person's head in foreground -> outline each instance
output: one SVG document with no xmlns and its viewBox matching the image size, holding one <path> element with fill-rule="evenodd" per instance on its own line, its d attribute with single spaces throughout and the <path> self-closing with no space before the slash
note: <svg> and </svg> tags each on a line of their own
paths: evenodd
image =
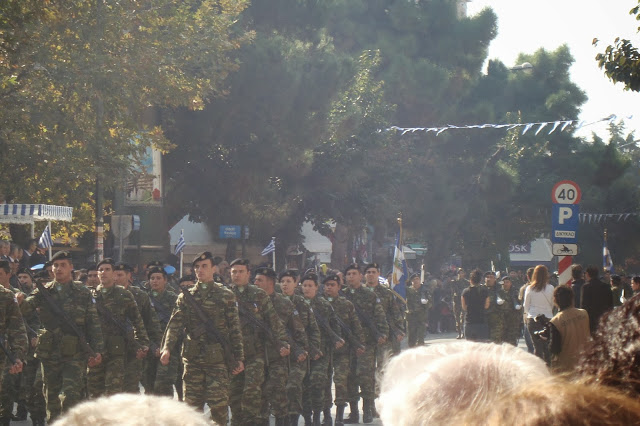
<svg viewBox="0 0 640 426">
<path fill-rule="evenodd" d="M 79 426 L 90 425 L 94 426 L 111 425 L 137 426 L 150 425 L 177 426 L 181 425 L 198 426 L 212 425 L 211 420 L 187 404 L 167 397 L 127 394 L 123 393 L 87 401 L 73 407 L 55 422 L 54 426 Z"/>
<path fill-rule="evenodd" d="M 521 384 L 548 378 L 550 374 L 544 362 L 539 358 L 511 345 L 500 345 L 472 342 L 457 342 L 448 344 L 437 344 L 427 347 L 412 348 L 391 359 L 382 378 L 378 405 L 381 420 L 385 426 L 403 426 L 451 424 L 452 414 L 465 410 L 480 410 L 504 394 L 509 394 Z"/>
<path fill-rule="evenodd" d="M 467 410 L 451 424 L 480 426 L 499 425 L 537 426 L 568 425 L 636 425 L 640 423 L 640 402 L 614 389 L 599 385 L 565 381 L 561 379 L 553 379 L 535 383 L 527 383 L 515 391 L 501 397 L 491 404 L 478 411 Z"/>
<path fill-rule="evenodd" d="M 592 342 L 585 350 L 582 358 L 577 367 L 577 373 L 589 380 L 605 385 L 615 387 L 636 396 L 640 395 L 640 296 L 635 296 L 622 305 L 607 313 L 601 318 L 597 332 Z"/>
</svg>

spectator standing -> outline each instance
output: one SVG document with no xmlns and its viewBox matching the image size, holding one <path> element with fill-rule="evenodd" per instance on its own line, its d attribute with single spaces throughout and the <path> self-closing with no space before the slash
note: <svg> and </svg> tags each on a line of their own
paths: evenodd
<svg viewBox="0 0 640 426">
<path fill-rule="evenodd" d="M 583 270 L 582 266 L 578 264 L 571 265 L 571 270 L 572 278 L 571 287 L 574 293 L 575 301 L 574 305 L 577 307 L 581 307 L 581 302 L 582 286 L 584 285 L 585 281 L 583 277 Z"/>
<path fill-rule="evenodd" d="M 486 287 L 480 285 L 480 281 L 482 277 L 482 273 L 478 268 L 470 273 L 470 285 L 462 292 L 461 299 L 462 308 L 465 312 L 464 333 L 466 339 L 473 341 L 485 341 L 489 339 L 486 311 L 490 305 L 489 295 Z"/>
<path fill-rule="evenodd" d="M 549 272 L 545 265 L 539 265 L 534 268 L 531 282 L 525 291 L 524 306 L 524 310 L 527 316 L 527 327 L 531 336 L 534 347 L 534 354 L 549 363 L 550 359 L 548 348 L 546 342 L 536 333 L 543 330 L 547 321 L 553 317 L 553 303 L 552 305 L 554 287 L 549 282 Z"/>
<path fill-rule="evenodd" d="M 586 310 L 589 316 L 591 334 L 595 335 L 600 317 L 606 312 L 613 308 L 613 294 L 609 285 L 604 283 L 598 279 L 598 268 L 594 266 L 588 266 L 585 272 L 585 283 L 582 289 L 581 308 Z"/>
<path fill-rule="evenodd" d="M 568 372 L 574 369 L 577 365 L 579 356 L 589 340 L 590 336 L 589 327 L 589 320 L 587 312 L 582 309 L 578 309 L 574 307 L 574 294 L 571 288 L 564 286 L 559 286 L 554 290 L 553 297 L 554 303 L 559 311 L 551 320 L 549 345 L 551 356 L 551 367 L 556 372 Z"/>
</svg>

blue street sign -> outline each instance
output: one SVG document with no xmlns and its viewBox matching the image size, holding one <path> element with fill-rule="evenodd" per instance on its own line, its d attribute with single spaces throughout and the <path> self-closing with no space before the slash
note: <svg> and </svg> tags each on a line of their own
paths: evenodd
<svg viewBox="0 0 640 426">
<path fill-rule="evenodd" d="M 237 225 L 221 225 L 219 228 L 219 238 L 224 239 L 241 239 L 241 226 Z"/>
<path fill-rule="evenodd" d="M 552 228 L 551 241 L 554 243 L 577 243 L 577 233 L 579 221 L 579 204 L 558 204 L 554 203 L 552 206 Z"/>
</svg>

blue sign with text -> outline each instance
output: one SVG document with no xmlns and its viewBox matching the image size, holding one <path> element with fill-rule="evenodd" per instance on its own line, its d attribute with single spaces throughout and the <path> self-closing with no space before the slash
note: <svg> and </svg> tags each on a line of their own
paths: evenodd
<svg viewBox="0 0 640 426">
<path fill-rule="evenodd" d="M 224 239 L 241 239 L 241 226 L 237 225 L 221 225 L 219 228 L 219 238 Z"/>
<path fill-rule="evenodd" d="M 556 204 L 555 202 L 552 206 L 552 228 L 551 241 L 554 243 L 577 243 L 577 233 L 579 221 L 579 204 Z"/>
</svg>

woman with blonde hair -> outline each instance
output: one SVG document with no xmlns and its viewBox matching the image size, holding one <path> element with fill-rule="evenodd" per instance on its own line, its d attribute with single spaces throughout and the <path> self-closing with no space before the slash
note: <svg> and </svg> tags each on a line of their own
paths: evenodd
<svg viewBox="0 0 640 426">
<path fill-rule="evenodd" d="M 553 316 L 553 287 L 549 282 L 549 272 L 546 266 L 542 265 L 537 265 L 533 272 L 530 284 L 525 290 L 524 305 L 524 309 L 527 319 L 527 328 L 531 335 L 534 347 L 534 354 L 544 360 L 548 365 L 550 361 L 550 355 L 546 340 L 541 337 L 539 333 L 544 330 L 546 325 Z"/>
</svg>

